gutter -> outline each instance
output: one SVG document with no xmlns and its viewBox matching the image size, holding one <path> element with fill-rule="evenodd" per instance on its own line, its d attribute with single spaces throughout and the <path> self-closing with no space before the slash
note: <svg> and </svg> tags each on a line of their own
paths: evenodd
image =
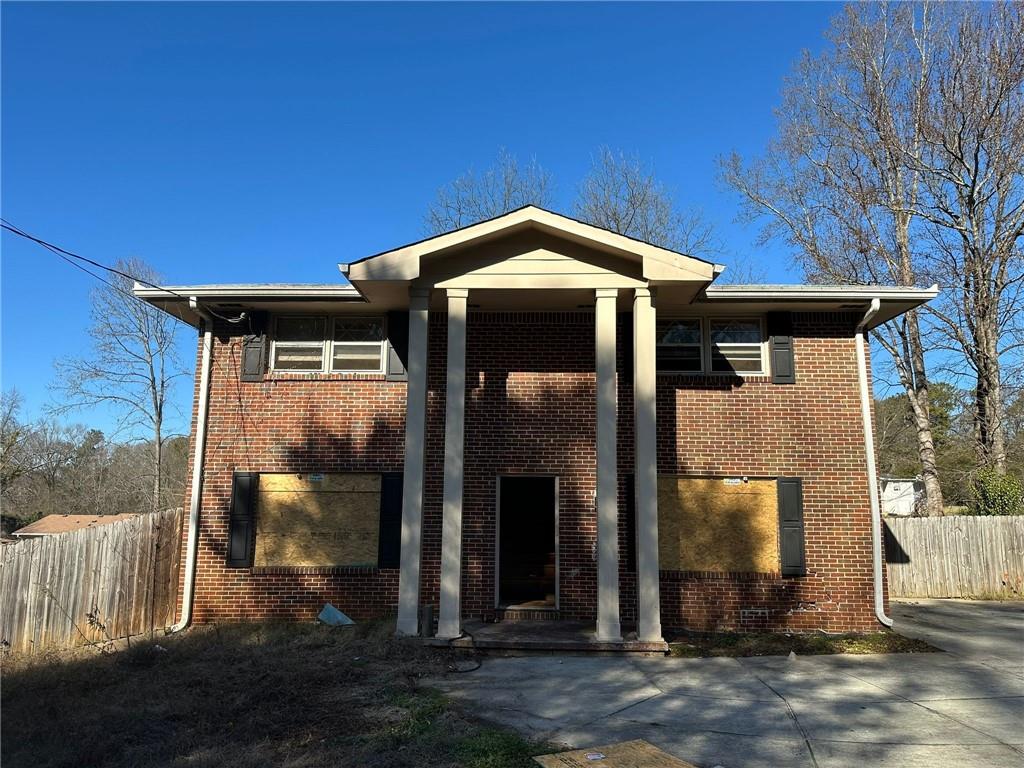
<svg viewBox="0 0 1024 768">
<path fill-rule="evenodd" d="M 871 517 L 874 606 L 874 613 L 879 622 L 887 627 L 893 627 L 893 620 L 885 613 L 883 576 L 881 515 L 878 482 L 874 446 L 873 425 L 871 417 L 871 392 L 867 377 L 864 329 L 880 309 L 880 299 L 876 297 L 871 299 L 870 305 L 863 318 L 857 326 L 855 339 L 865 447 Z"/>
<path fill-rule="evenodd" d="M 189 296 L 189 308 L 201 318 L 202 344 L 202 357 L 200 373 L 200 383 L 196 427 L 196 434 L 192 464 L 192 474 L 185 570 L 183 590 L 181 620 L 168 629 L 170 634 L 185 630 L 191 623 L 198 544 L 199 516 L 204 465 L 210 376 L 212 356 L 212 335 L 213 317 L 200 306 L 195 296 Z"/>
<path fill-rule="evenodd" d="M 758 284 L 744 285 L 716 284 L 708 286 L 706 293 L 709 298 L 717 300 L 756 300 L 760 301 L 777 300 L 806 300 L 859 301 L 877 298 L 881 300 L 924 303 L 936 297 L 940 291 L 938 285 L 934 284 L 928 288 L 921 288 L 900 286 L 856 285 L 808 285 Z"/>
</svg>

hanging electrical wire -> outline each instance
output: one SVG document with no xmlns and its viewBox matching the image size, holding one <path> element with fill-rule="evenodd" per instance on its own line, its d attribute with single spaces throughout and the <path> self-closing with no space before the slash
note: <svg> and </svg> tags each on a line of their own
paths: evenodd
<svg viewBox="0 0 1024 768">
<path fill-rule="evenodd" d="M 35 243 L 45 248 L 63 260 L 122 294 L 141 301 L 138 297 L 88 269 L 77 262 L 83 262 L 97 268 L 124 278 L 145 286 L 159 290 L 187 302 L 189 297 L 117 269 L 70 251 L 33 235 L 12 224 L 7 220 L 0 217 L 0 226 L 11 233 Z M 242 313 L 236 317 L 228 317 L 220 314 L 207 307 L 203 308 L 214 317 L 223 321 L 235 324 L 246 318 L 246 313 Z"/>
</svg>

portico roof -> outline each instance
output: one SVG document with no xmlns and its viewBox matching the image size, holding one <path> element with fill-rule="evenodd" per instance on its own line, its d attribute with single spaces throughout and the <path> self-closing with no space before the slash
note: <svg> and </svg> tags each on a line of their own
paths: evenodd
<svg viewBox="0 0 1024 768">
<path fill-rule="evenodd" d="M 355 284 L 365 281 L 415 280 L 421 276 L 425 260 L 463 252 L 470 248 L 491 243 L 502 238 L 529 231 L 534 231 L 630 261 L 643 263 L 643 279 L 656 281 L 671 280 L 687 280 L 710 281 L 722 271 L 723 267 L 699 258 L 658 246 L 531 205 L 527 205 L 502 215 L 345 264 L 339 264 L 339 270 Z"/>
</svg>

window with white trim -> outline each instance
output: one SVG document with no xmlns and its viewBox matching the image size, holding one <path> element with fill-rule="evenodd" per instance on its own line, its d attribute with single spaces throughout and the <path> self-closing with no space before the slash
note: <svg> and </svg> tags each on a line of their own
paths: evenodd
<svg viewBox="0 0 1024 768">
<path fill-rule="evenodd" d="M 657 321 L 657 370 L 664 372 L 700 373 L 703 369 L 703 349 L 701 319 L 699 318 L 661 320 Z"/>
<path fill-rule="evenodd" d="M 384 338 L 383 319 L 378 317 L 337 317 L 334 321 L 334 331 L 332 345 L 331 368 L 332 372 L 381 372 L 383 368 L 383 344 Z"/>
<path fill-rule="evenodd" d="M 761 318 L 709 318 L 710 369 L 711 373 L 734 373 L 751 375 L 765 373 L 764 358 L 764 337 Z"/>
<path fill-rule="evenodd" d="M 384 366 L 384 320 L 380 317 L 279 316 L 275 320 L 271 360 L 271 370 L 285 372 L 312 373 L 334 372 L 339 373 L 381 373 Z"/>
<path fill-rule="evenodd" d="M 324 338 L 326 323 L 326 317 L 277 317 L 275 325 L 272 360 L 272 369 L 280 371 L 311 372 L 322 372 L 324 365 Z"/>
<path fill-rule="evenodd" d="M 763 317 L 691 317 L 687 318 L 662 318 L 657 321 L 657 371 L 666 374 L 676 373 L 693 374 L 698 373 L 749 375 L 759 375 L 767 373 Z"/>
</svg>

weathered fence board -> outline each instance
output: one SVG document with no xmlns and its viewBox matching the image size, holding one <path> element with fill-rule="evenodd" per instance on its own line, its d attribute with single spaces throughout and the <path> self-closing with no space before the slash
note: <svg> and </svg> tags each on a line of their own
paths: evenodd
<svg viewBox="0 0 1024 768">
<path fill-rule="evenodd" d="M 995 517 L 950 516 L 937 518 L 886 518 L 885 545 L 890 597 L 932 597 L 941 598 L 1000 597 L 1021 599 L 1024 594 L 1024 517 Z"/>
<path fill-rule="evenodd" d="M 0 548 L 0 638 L 6 647 L 18 652 L 33 652 L 48 647 L 64 647 L 131 636 L 165 628 L 174 622 L 177 597 L 182 510 L 167 510 L 93 528 L 18 542 Z"/>
</svg>

